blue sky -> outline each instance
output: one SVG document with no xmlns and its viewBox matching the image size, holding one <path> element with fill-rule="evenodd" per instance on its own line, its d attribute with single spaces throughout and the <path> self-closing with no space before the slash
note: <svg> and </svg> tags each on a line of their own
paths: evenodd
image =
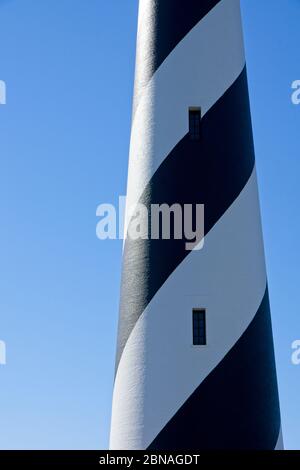
<svg viewBox="0 0 300 470">
<path fill-rule="evenodd" d="M 0 338 L 7 344 L 7 366 L 0 366 L 0 449 L 86 449 L 107 448 L 114 367 L 122 241 L 98 241 L 95 234 L 97 205 L 104 202 L 117 204 L 119 195 L 125 194 L 130 128 L 137 13 L 137 0 L 42 0 L 0 0 L 0 79 L 7 83 L 7 105 L 0 107 L 0 208 L 1 220 L 0 243 L 1 274 L 0 293 Z M 242 0 L 251 102 L 271 300 L 285 444 L 287 448 L 300 448 L 300 407 L 299 403 L 300 367 L 291 364 L 291 343 L 300 337 L 299 265 L 298 233 L 300 228 L 299 197 L 299 140 L 300 108 L 291 104 L 291 82 L 300 78 L 299 55 L 300 32 L 299 28 L 300 4 L 299 0 Z"/>
</svg>

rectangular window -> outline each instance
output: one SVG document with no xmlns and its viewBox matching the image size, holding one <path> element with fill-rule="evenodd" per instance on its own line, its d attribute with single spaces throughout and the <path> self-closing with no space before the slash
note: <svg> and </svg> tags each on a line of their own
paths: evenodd
<svg viewBox="0 0 300 470">
<path fill-rule="evenodd" d="M 193 345 L 205 345 L 207 344 L 206 337 L 206 310 L 204 309 L 193 309 Z"/>
<path fill-rule="evenodd" d="M 190 139 L 195 141 L 199 141 L 201 136 L 201 108 L 199 107 L 192 107 L 190 108 L 189 109 L 189 129 Z"/>
</svg>

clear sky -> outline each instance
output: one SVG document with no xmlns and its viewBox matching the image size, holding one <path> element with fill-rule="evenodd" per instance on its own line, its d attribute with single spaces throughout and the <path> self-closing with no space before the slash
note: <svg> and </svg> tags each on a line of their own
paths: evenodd
<svg viewBox="0 0 300 470">
<path fill-rule="evenodd" d="M 0 78 L 7 84 L 7 104 L 0 107 L 0 209 L 1 219 L 0 242 L 0 337 L 7 345 L 7 364 L 0 367 L 0 449 L 80 449 L 107 448 L 114 367 L 122 245 L 122 241 L 99 241 L 95 236 L 97 204 L 107 202 L 117 204 L 118 196 L 125 194 L 131 113 L 138 0 L 0 0 Z M 298 236 L 300 227 L 299 197 L 300 149 L 299 136 L 300 108 L 291 104 L 291 82 L 300 78 L 299 43 L 300 0 L 242 0 L 251 101 L 271 300 L 285 444 L 287 448 L 300 448 L 300 405 L 299 401 L 300 367 L 291 364 L 291 343 L 300 337 L 299 265 L 300 259 Z"/>
</svg>

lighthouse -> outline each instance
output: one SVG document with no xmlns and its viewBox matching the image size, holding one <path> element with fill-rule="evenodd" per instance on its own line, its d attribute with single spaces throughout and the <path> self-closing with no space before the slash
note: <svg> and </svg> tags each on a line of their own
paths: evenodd
<svg viewBox="0 0 300 470">
<path fill-rule="evenodd" d="M 136 71 L 128 174 L 126 239 L 124 243 L 119 320 L 110 441 L 110 449 L 146 450 L 177 450 L 254 449 L 274 450 L 283 448 L 275 360 L 262 232 L 239 0 L 139 0 Z M 128 237 L 134 217 L 128 216 L 130 208 L 142 205 L 148 209 L 163 204 L 168 205 L 204 204 L 203 240 L 193 250 L 187 250 L 185 237 Z"/>
</svg>

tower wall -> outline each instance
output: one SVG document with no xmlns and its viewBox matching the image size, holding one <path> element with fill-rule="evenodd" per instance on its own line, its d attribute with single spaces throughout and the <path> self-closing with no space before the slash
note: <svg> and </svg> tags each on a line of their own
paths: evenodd
<svg viewBox="0 0 300 470">
<path fill-rule="evenodd" d="M 272 333 L 254 154 L 239 0 L 140 0 L 135 89 L 129 164 L 127 202 L 129 208 L 140 202 L 150 209 L 150 204 L 205 204 L 205 242 L 202 250 L 186 251 L 186 240 L 134 240 L 127 238 L 124 245 L 117 358 L 113 402 L 110 448 L 115 449 L 273 449 L 281 447 L 280 416 Z M 205 308 L 207 345 L 193 346 L 192 313 L 194 308 Z M 190 107 L 201 107 L 201 139 L 195 142 L 190 139 L 188 113 Z"/>
</svg>

